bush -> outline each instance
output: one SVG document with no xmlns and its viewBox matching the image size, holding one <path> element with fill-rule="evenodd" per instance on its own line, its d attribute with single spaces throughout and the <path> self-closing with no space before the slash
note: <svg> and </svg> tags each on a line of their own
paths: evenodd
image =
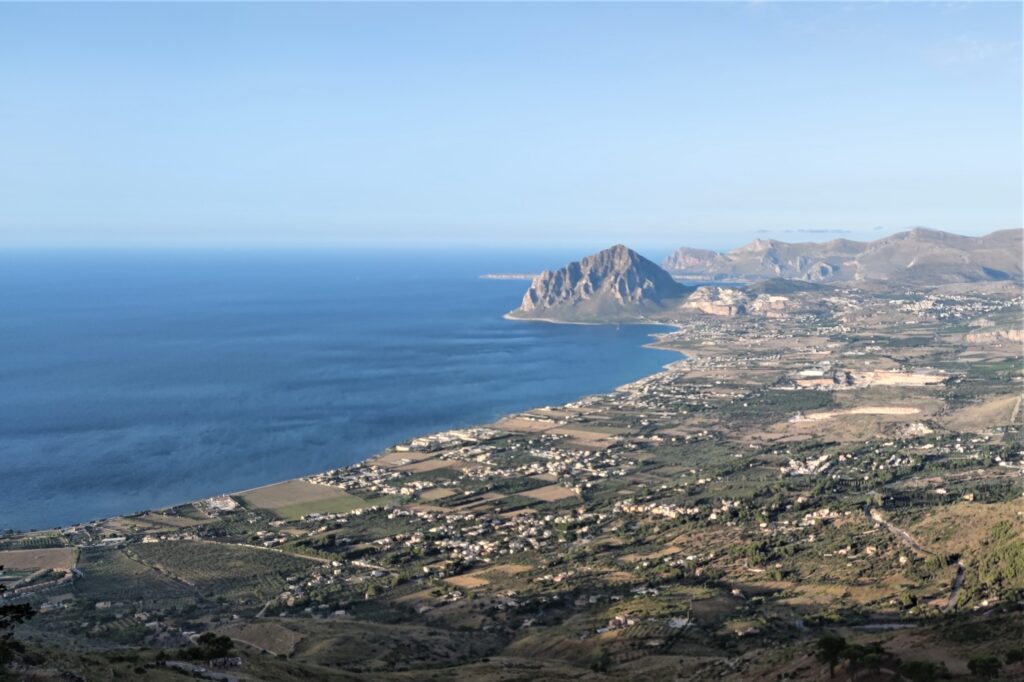
<svg viewBox="0 0 1024 682">
<path fill-rule="evenodd" d="M 908 661 L 900 665 L 899 672 L 911 682 L 930 682 L 933 680 L 945 678 L 949 677 L 949 673 L 944 664 L 939 664 L 923 661 Z"/>
<path fill-rule="evenodd" d="M 984 656 L 970 659 L 968 663 L 968 668 L 972 674 L 985 679 L 991 679 L 997 677 L 1002 667 L 1001 661 L 997 658 L 993 656 Z"/>
</svg>

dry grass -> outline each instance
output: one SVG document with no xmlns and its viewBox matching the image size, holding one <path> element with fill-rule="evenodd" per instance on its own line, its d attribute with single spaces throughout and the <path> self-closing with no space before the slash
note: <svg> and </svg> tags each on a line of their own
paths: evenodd
<svg viewBox="0 0 1024 682">
<path fill-rule="evenodd" d="M 479 574 L 493 574 L 516 575 L 527 572 L 533 569 L 533 566 L 525 564 L 501 564 L 475 572 Z"/>
<path fill-rule="evenodd" d="M 405 452 L 393 452 L 384 454 L 376 457 L 371 460 L 372 463 L 386 468 L 394 468 L 404 466 L 416 462 L 431 458 L 435 455 L 432 453 L 416 451 L 409 451 Z"/>
<path fill-rule="evenodd" d="M 444 499 L 456 494 L 456 491 L 446 488 L 432 488 L 419 494 L 419 499 L 425 501 L 434 501 Z"/>
<path fill-rule="evenodd" d="M 303 639 L 303 635 L 274 622 L 255 622 L 242 624 L 231 624 L 219 629 L 219 634 L 226 635 L 233 640 L 276 655 L 289 655 L 293 653 L 297 644 Z"/>
<path fill-rule="evenodd" d="M 490 581 L 477 575 L 469 574 L 451 577 L 443 579 L 445 582 L 455 587 L 463 589 L 474 589 L 488 585 Z"/>
<path fill-rule="evenodd" d="M 311 483 L 300 479 L 297 479 L 246 491 L 240 495 L 248 505 L 272 510 L 281 507 L 304 502 L 310 502 L 334 498 L 344 491 L 328 486 Z"/>
<path fill-rule="evenodd" d="M 299 518 L 304 515 L 316 512 L 325 513 L 341 513 L 362 507 L 368 504 L 365 500 L 337 488 L 297 479 L 246 491 L 239 496 L 247 506 L 270 510 L 279 516 L 290 518 Z"/>
<path fill-rule="evenodd" d="M 818 412 L 805 415 L 805 419 L 813 421 L 824 420 L 850 415 L 873 415 L 896 416 L 907 416 L 921 414 L 920 408 L 912 407 L 888 406 L 861 406 L 843 410 L 833 411 Z"/>
<path fill-rule="evenodd" d="M 527 434 L 542 433 L 555 426 L 554 420 L 547 419 L 539 420 L 533 420 L 520 417 L 506 417 L 494 423 L 492 426 L 499 430 L 514 433 L 523 433 Z"/>
<path fill-rule="evenodd" d="M 12 550 L 0 551 L 0 565 L 8 570 L 23 571 L 33 571 L 45 569 L 68 571 L 76 565 L 78 550 L 72 547 L 62 548 Z"/>
<path fill-rule="evenodd" d="M 547 502 L 556 501 L 576 496 L 576 493 L 570 489 L 556 485 L 550 485 L 522 492 L 521 491 L 520 495 Z"/>
<path fill-rule="evenodd" d="M 1019 394 L 1015 393 L 990 399 L 978 404 L 969 406 L 952 412 L 943 419 L 943 425 L 950 430 L 972 432 L 983 431 L 993 427 L 1009 425 L 1021 398 Z"/>
<path fill-rule="evenodd" d="M 414 473 L 419 473 L 431 471 L 439 469 L 450 468 L 457 468 L 452 465 L 460 464 L 460 462 L 456 462 L 449 460 L 443 460 L 435 458 L 425 459 L 407 464 L 395 467 L 397 470 Z"/>
</svg>

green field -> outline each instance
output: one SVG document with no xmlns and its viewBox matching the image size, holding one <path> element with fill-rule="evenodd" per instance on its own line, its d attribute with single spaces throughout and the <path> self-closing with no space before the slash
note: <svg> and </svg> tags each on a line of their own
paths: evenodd
<svg viewBox="0 0 1024 682">
<path fill-rule="evenodd" d="M 310 513 L 344 513 L 375 504 L 380 504 L 380 501 L 370 502 L 349 493 L 341 492 L 341 494 L 333 498 L 313 501 L 302 502 L 273 509 L 277 515 L 290 520 L 297 520 Z"/>
</svg>

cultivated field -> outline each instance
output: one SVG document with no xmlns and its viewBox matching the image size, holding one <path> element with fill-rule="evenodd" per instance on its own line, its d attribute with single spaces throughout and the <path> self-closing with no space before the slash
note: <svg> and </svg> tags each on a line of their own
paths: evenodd
<svg viewBox="0 0 1024 682">
<path fill-rule="evenodd" d="M 371 503 L 337 488 L 312 483 L 299 479 L 263 487 L 244 492 L 238 496 L 246 506 L 268 510 L 283 518 L 296 519 L 311 513 L 343 513 L 366 506 Z"/>
</svg>

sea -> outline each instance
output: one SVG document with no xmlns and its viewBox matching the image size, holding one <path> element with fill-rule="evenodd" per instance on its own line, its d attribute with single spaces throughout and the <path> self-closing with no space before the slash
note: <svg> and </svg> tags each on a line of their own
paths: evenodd
<svg viewBox="0 0 1024 682">
<path fill-rule="evenodd" d="M 502 315 L 517 306 L 529 282 L 480 278 L 489 272 L 534 272 L 562 265 L 580 253 L 436 250 L 426 252 L 370 250 L 10 251 L 0 254 L 0 529 L 28 530 L 62 526 L 229 493 L 359 462 L 395 443 L 422 434 L 487 422 L 513 411 L 561 403 L 615 387 L 659 370 L 679 355 L 643 347 L 660 328 L 648 326 L 582 326 L 506 320 Z"/>
</svg>

